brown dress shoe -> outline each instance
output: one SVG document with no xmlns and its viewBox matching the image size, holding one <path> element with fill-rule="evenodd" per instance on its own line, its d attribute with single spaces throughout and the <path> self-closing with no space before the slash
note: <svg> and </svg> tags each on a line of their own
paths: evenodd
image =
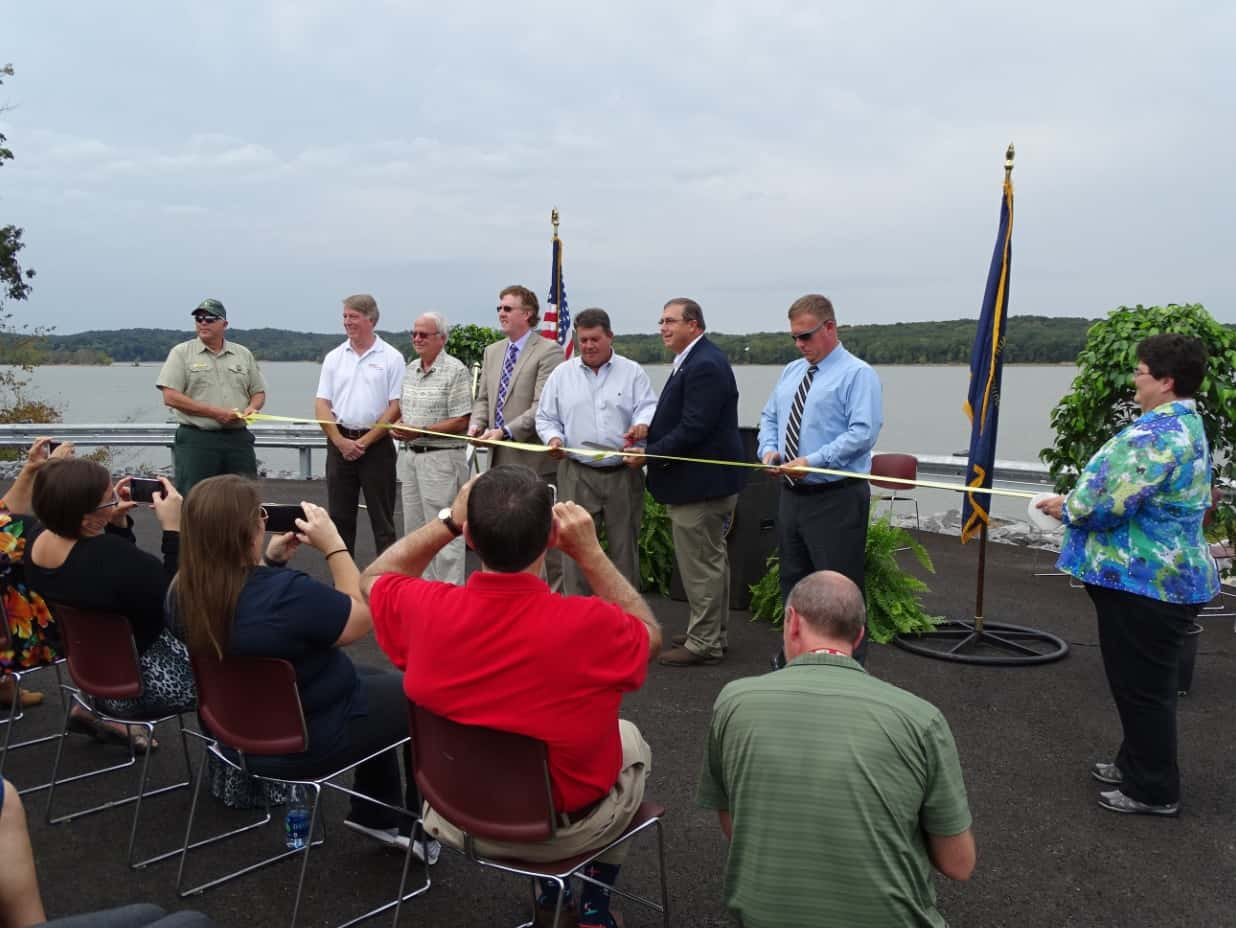
<svg viewBox="0 0 1236 928">
<path fill-rule="evenodd" d="M 679 634 L 672 636 L 671 641 L 674 646 L 684 646 L 688 640 L 688 636 L 685 634 Z M 728 645 L 723 645 L 722 648 L 723 655 L 728 655 Z"/>
<path fill-rule="evenodd" d="M 688 649 L 684 645 L 665 652 L 659 657 L 659 663 L 666 666 L 683 667 L 702 665 L 713 665 L 721 662 L 722 658 L 698 655 Z"/>
</svg>

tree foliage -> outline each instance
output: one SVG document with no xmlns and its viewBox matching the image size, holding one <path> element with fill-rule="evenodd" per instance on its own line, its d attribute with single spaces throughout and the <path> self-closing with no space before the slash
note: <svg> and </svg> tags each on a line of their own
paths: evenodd
<svg viewBox="0 0 1236 928">
<path fill-rule="evenodd" d="M 4 341 L 9 367 L 0 371 L 0 422 L 59 422 L 60 412 L 55 407 L 31 397 L 26 392 L 30 374 L 40 358 L 40 342 L 45 330 L 18 326 L 13 320 L 12 313 L 5 311 L 6 300 L 24 301 L 32 290 L 30 281 L 35 275 L 34 269 L 22 268 L 19 255 L 24 247 L 21 228 L 8 224 L 0 226 L 0 336 Z M 4 136 L 0 133 L 0 167 L 15 157 Z M 0 84 L 14 73 L 11 63 L 0 67 Z M 1 113 L 8 107 L 0 107 Z"/>
<path fill-rule="evenodd" d="M 499 330 L 474 324 L 460 324 L 452 327 L 446 345 L 446 351 L 469 367 L 482 362 L 485 347 L 503 337 Z"/>
<path fill-rule="evenodd" d="M 1077 359 L 1079 369 L 1070 393 L 1063 397 L 1050 415 L 1056 439 L 1052 447 L 1041 450 L 1040 457 L 1047 464 L 1058 491 L 1064 492 L 1100 446 L 1141 413 L 1134 400 L 1132 374 L 1137 365 L 1136 346 L 1144 337 L 1169 332 L 1200 337 L 1210 352 L 1208 374 L 1195 397 L 1211 450 L 1216 478 L 1230 486 L 1236 471 L 1236 388 L 1232 373 L 1236 366 L 1236 331 L 1215 321 L 1200 304 L 1179 305 L 1118 307 L 1090 328 L 1084 349 Z M 1236 510 L 1229 499 L 1221 503 L 1213 524 L 1230 543 L 1236 542 Z"/>
</svg>

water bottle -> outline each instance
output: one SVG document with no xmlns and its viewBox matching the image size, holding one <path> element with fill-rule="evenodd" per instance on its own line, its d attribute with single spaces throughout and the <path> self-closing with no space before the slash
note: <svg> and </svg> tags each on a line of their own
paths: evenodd
<svg viewBox="0 0 1236 928">
<path fill-rule="evenodd" d="M 285 820 L 286 847 L 290 850 L 303 849 L 309 841 L 309 833 L 311 818 L 311 814 L 307 803 L 305 786 L 293 786 L 288 801 L 288 809 Z"/>
</svg>

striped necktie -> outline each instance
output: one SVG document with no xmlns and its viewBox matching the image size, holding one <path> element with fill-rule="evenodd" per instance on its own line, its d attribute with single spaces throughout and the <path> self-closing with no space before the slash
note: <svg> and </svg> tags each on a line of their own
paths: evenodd
<svg viewBox="0 0 1236 928">
<path fill-rule="evenodd" d="M 788 462 L 797 458 L 800 434 L 801 422 L 806 399 L 819 365 L 811 365 L 802 379 L 796 392 L 787 422 L 786 429 L 784 462 Z"/>
<path fill-rule="evenodd" d="M 515 343 L 511 342 L 508 346 L 498 386 L 494 416 L 494 423 L 496 428 L 505 429 L 506 424 L 503 410 L 510 384 L 512 372 L 515 365 L 518 351 Z"/>
</svg>

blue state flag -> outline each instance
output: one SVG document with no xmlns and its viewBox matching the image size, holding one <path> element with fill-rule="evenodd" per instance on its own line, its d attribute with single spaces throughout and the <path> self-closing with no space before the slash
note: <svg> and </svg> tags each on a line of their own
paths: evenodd
<svg viewBox="0 0 1236 928">
<path fill-rule="evenodd" d="M 995 459 L 1002 372 L 1006 333 L 1013 212 L 1013 194 L 1011 180 L 1005 179 L 999 229 L 990 268 L 972 353 L 968 396 L 963 408 L 971 423 L 971 435 L 965 483 L 969 487 L 991 488 Z M 963 544 L 979 533 L 989 520 L 990 494 L 967 492 L 963 499 L 961 540 Z"/>
<path fill-rule="evenodd" d="M 563 275 L 562 242 L 556 234 L 552 240 L 551 281 L 547 298 L 548 307 L 543 317 L 542 335 L 557 341 L 563 348 L 565 357 L 570 358 L 573 353 L 573 343 L 570 318 Z"/>
</svg>

